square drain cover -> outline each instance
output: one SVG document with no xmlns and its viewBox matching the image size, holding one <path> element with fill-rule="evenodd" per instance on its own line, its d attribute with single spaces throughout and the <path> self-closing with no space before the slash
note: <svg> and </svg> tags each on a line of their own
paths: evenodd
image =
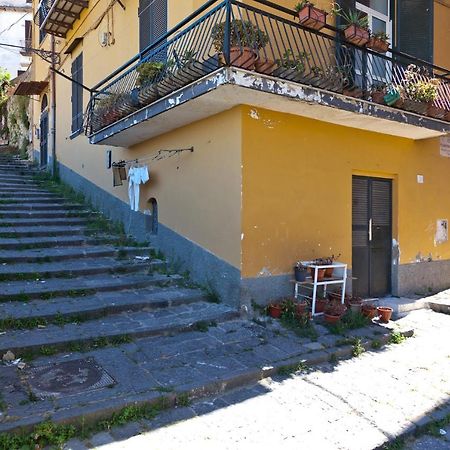
<svg viewBox="0 0 450 450">
<path fill-rule="evenodd" d="M 51 397 L 56 397 L 87 392 L 110 386 L 115 384 L 115 380 L 92 358 L 88 358 L 69 361 L 37 367 L 30 369 L 28 376 L 28 383 L 33 393 L 40 398 Z"/>
</svg>

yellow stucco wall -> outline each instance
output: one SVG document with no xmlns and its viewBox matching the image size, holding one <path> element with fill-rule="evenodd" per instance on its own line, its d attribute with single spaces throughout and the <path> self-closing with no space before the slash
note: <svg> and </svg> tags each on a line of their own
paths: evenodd
<svg viewBox="0 0 450 450">
<path fill-rule="evenodd" d="M 394 238 L 399 240 L 401 254 L 400 263 L 414 262 L 419 252 L 426 257 L 431 252 L 433 259 L 450 259 L 450 242 L 435 247 L 434 240 L 437 219 L 450 219 L 450 186 L 448 182 L 450 170 L 450 158 L 440 157 L 438 140 L 415 141 L 343 127 L 305 118 L 258 109 L 258 115 L 250 114 L 252 107 L 246 107 L 243 116 L 243 148 L 242 153 L 243 203 L 242 229 L 243 277 L 254 277 L 261 273 L 281 274 L 291 272 L 293 263 L 299 259 L 309 259 L 341 253 L 341 260 L 351 265 L 352 252 L 351 231 L 352 173 L 394 178 Z M 417 174 L 424 175 L 425 184 L 417 184 Z"/>
</svg>

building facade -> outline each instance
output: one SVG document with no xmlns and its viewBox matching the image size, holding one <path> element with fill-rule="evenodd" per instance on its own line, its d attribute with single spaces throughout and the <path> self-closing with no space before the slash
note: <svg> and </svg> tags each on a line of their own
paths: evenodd
<svg viewBox="0 0 450 450">
<path fill-rule="evenodd" d="M 291 2 L 244 1 L 104 0 L 55 0 L 33 4 L 34 22 L 33 45 L 47 51 L 55 50 L 55 83 L 51 82 L 50 62 L 34 55 L 32 69 L 33 91 L 33 158 L 50 167 L 55 156 L 61 178 L 84 192 L 96 205 L 142 241 L 148 240 L 185 266 L 194 280 L 212 285 L 226 302 L 237 306 L 253 301 L 261 303 L 290 293 L 293 263 L 333 255 L 350 267 L 353 281 L 349 286 L 356 294 L 368 297 L 434 291 L 450 285 L 450 245 L 447 232 L 450 213 L 450 152 L 447 134 L 450 130 L 450 2 L 425 0 L 340 2 L 340 13 L 327 16 L 327 26 L 319 30 L 315 14 L 300 25 Z M 141 186 L 139 211 L 130 210 L 127 181 L 114 188 L 112 163 L 136 161 L 149 167 L 150 181 Z M 345 13 L 355 10 L 377 36 L 388 35 L 389 49 L 385 54 L 362 46 L 365 35 L 344 36 Z M 316 6 L 330 11 L 329 2 L 318 1 Z M 165 152 L 190 148 L 194 151 Z"/>
<path fill-rule="evenodd" d="M 14 45 L 18 47 L 0 46 L 0 66 L 8 71 L 13 79 L 25 71 L 26 71 L 31 62 L 31 52 L 28 50 L 31 44 L 32 4 L 24 0 L 0 0 L 0 43 Z"/>
</svg>

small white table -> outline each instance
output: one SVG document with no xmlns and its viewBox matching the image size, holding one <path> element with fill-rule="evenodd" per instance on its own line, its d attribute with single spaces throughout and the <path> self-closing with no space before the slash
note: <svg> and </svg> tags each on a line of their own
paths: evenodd
<svg viewBox="0 0 450 450">
<path fill-rule="evenodd" d="M 312 275 L 309 280 L 301 281 L 292 280 L 295 286 L 294 293 L 295 300 L 299 297 L 307 298 L 311 300 L 312 314 L 314 316 L 324 314 L 315 312 L 317 295 L 318 286 L 324 286 L 324 296 L 326 296 L 327 285 L 342 285 L 342 290 L 341 303 L 344 304 L 345 300 L 345 294 L 347 275 L 347 264 L 339 263 L 337 262 L 330 265 L 316 265 L 311 262 L 302 262 L 303 265 L 311 269 Z M 319 269 L 326 269 L 329 268 L 333 268 L 333 278 L 325 278 L 320 281 L 318 279 Z M 312 297 L 300 293 L 300 287 L 312 286 Z"/>
</svg>

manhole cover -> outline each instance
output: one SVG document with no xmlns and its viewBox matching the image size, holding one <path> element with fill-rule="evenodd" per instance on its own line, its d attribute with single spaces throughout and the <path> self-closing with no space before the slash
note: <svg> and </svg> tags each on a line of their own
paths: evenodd
<svg viewBox="0 0 450 450">
<path fill-rule="evenodd" d="M 114 380 L 102 367 L 97 364 L 93 358 L 88 358 L 68 361 L 34 368 L 29 371 L 28 380 L 31 389 L 35 395 L 42 398 L 47 397 L 57 397 L 63 395 L 77 394 L 84 392 L 88 392 L 115 384 Z"/>
</svg>

